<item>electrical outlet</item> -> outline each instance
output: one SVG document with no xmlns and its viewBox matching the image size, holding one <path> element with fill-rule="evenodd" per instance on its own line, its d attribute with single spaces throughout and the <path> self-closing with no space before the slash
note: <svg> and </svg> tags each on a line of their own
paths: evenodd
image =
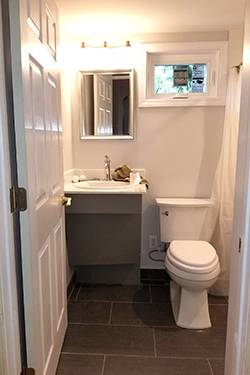
<svg viewBox="0 0 250 375">
<path fill-rule="evenodd" d="M 149 244 L 150 244 L 150 248 L 152 249 L 156 249 L 157 247 L 157 236 L 151 235 L 149 239 L 150 239 Z"/>
</svg>

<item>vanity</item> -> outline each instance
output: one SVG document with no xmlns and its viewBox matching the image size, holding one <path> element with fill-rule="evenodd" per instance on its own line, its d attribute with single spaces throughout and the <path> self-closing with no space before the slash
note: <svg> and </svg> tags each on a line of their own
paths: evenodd
<svg viewBox="0 0 250 375">
<path fill-rule="evenodd" d="M 127 182 L 118 182 L 110 181 L 110 159 L 105 155 L 104 170 L 74 170 L 68 180 L 66 175 L 65 195 L 72 198 L 72 205 L 66 208 L 66 240 L 70 266 L 74 267 L 77 282 L 85 283 L 126 284 L 140 284 L 141 222 L 142 216 L 142 197 L 146 192 L 146 187 L 142 184 L 134 186 Z M 129 141 L 134 139 L 135 135 L 134 112 L 134 69 L 120 69 L 106 70 L 78 71 L 80 139 L 84 142 L 91 140 L 99 141 L 108 140 L 116 140 Z M 71 183 L 73 174 L 86 176 L 86 180 L 76 183 Z M 145 170 L 137 170 L 141 175 L 145 177 Z M 109 171 L 105 170 L 107 164 Z"/>
<path fill-rule="evenodd" d="M 66 208 L 66 236 L 69 259 L 69 264 L 74 267 L 76 274 L 76 281 L 83 283 L 128 284 L 132 285 L 140 283 L 140 260 L 141 238 L 142 195 L 146 193 L 146 187 L 142 184 L 130 188 L 128 182 L 121 185 L 117 182 L 109 182 L 106 187 L 104 182 L 93 181 L 93 185 L 89 182 L 90 187 L 78 184 L 69 183 L 65 185 L 65 195 L 72 197 L 72 205 Z"/>
</svg>

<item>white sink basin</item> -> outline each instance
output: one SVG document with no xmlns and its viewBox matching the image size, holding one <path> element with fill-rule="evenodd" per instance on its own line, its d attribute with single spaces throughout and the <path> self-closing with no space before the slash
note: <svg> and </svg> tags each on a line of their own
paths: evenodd
<svg viewBox="0 0 250 375">
<path fill-rule="evenodd" d="M 128 189 L 130 188 L 130 184 L 128 182 L 112 181 L 101 181 L 97 180 L 99 181 L 85 181 L 79 182 L 74 184 L 75 187 L 82 189 L 101 190 L 121 190 Z"/>
</svg>

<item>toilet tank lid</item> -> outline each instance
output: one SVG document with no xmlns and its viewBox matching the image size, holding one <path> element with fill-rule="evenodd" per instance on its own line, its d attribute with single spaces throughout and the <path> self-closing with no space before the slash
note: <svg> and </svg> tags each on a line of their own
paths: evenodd
<svg viewBox="0 0 250 375">
<path fill-rule="evenodd" d="M 158 206 L 173 207 L 207 207 L 211 205 L 211 200 L 209 199 L 187 198 L 156 198 L 156 203 Z"/>
</svg>

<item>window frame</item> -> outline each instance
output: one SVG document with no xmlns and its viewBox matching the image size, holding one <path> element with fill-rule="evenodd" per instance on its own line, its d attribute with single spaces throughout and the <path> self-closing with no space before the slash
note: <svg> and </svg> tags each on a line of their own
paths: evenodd
<svg viewBox="0 0 250 375">
<path fill-rule="evenodd" d="M 142 44 L 140 49 L 141 61 L 139 76 L 139 107 L 150 107 L 201 106 L 225 106 L 227 74 L 227 60 L 228 42 L 224 41 L 219 42 L 198 42 L 176 43 L 164 43 Z M 200 63 L 207 64 L 207 89 L 206 93 L 190 93 L 184 96 L 177 94 L 154 94 L 154 66 L 160 64 L 170 64 L 183 65 L 192 63 L 196 64 Z"/>
</svg>

